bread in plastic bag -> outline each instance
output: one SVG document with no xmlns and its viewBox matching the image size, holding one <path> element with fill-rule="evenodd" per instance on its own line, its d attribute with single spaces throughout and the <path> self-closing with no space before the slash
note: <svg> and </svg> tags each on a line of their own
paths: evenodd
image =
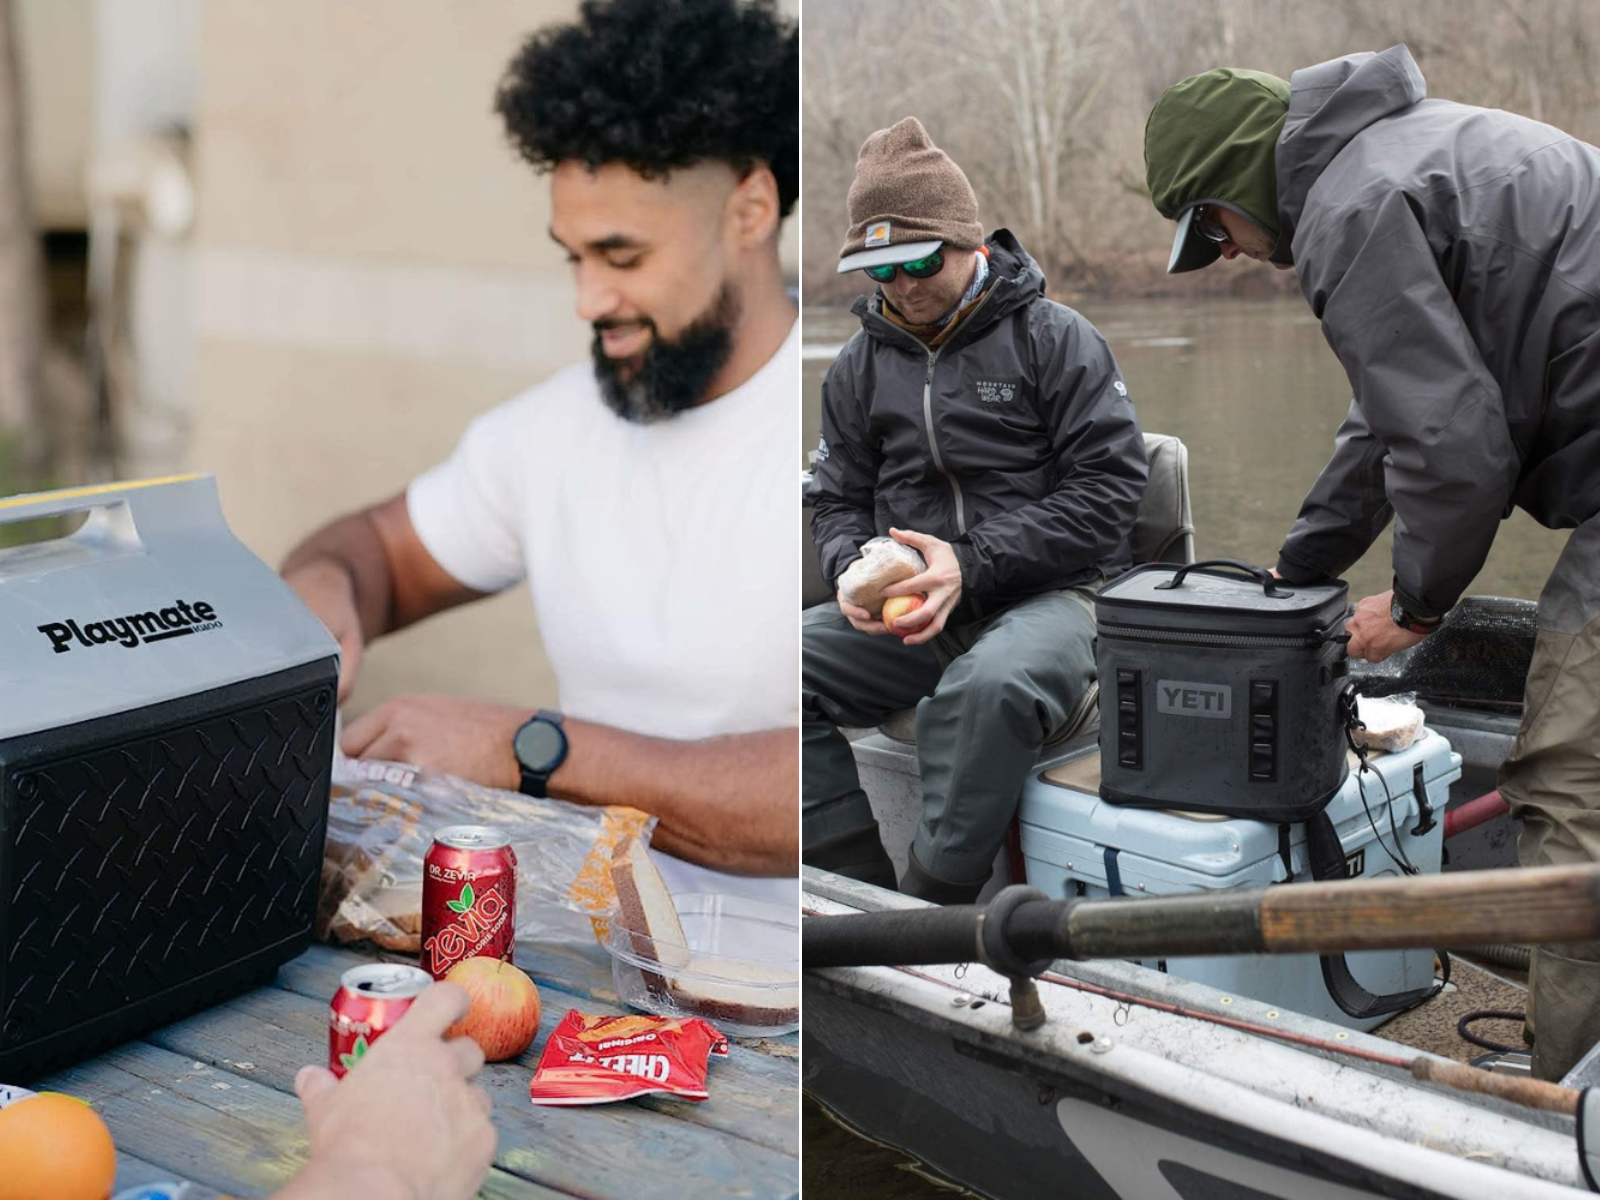
<svg viewBox="0 0 1600 1200">
<path fill-rule="evenodd" d="M 316 927 L 317 938 L 342 942 L 369 941 L 394 952 L 413 953 L 420 951 L 422 864 L 436 829 L 455 824 L 491 825 L 505 830 L 517 855 L 516 936 L 519 942 L 589 946 L 604 944 L 616 898 L 610 870 L 612 851 L 630 836 L 648 841 L 657 819 L 637 810 L 620 806 L 587 807 L 485 787 L 470 781 L 401 764 L 336 756 Z"/>
<path fill-rule="evenodd" d="M 875 618 L 880 615 L 884 599 L 882 593 L 884 589 L 922 573 L 926 568 L 925 560 L 918 550 L 887 537 L 874 537 L 860 547 L 861 557 L 851 563 L 839 578 L 840 599 L 865 609 Z"/>
<path fill-rule="evenodd" d="M 1425 723 L 1424 713 L 1416 703 L 1414 695 L 1398 695 L 1384 698 L 1357 696 L 1357 716 L 1366 726 L 1365 731 L 1356 730 L 1354 736 L 1357 744 L 1372 750 L 1395 751 L 1405 750 L 1415 743 L 1424 731 Z"/>
</svg>

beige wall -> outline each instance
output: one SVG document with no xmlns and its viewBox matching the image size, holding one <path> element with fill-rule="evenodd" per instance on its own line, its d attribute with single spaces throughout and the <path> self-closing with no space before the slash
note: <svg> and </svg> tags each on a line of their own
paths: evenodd
<svg viewBox="0 0 1600 1200">
<path fill-rule="evenodd" d="M 546 183 L 514 159 L 491 107 L 495 83 L 524 34 L 576 10 L 562 0 L 207 0 L 202 25 L 196 164 L 200 201 L 195 262 L 195 359 L 190 466 L 217 473 L 227 515 L 236 532 L 262 556 L 275 563 L 300 535 L 335 514 L 399 491 L 413 475 L 447 453 L 470 418 L 587 353 L 588 331 L 572 314 L 567 268 L 547 237 Z M 555 699 L 524 589 L 379 643 L 351 707 L 358 711 L 397 691 L 428 689 L 534 704 Z M 789 222 L 787 258 L 796 261 L 798 220 Z"/>
<path fill-rule="evenodd" d="M 276 563 L 296 539 L 333 515 L 399 491 L 414 474 L 446 454 L 471 417 L 584 353 L 587 339 L 565 304 L 565 267 L 548 246 L 546 189 L 506 149 L 491 108 L 494 83 L 524 33 L 573 11 L 565 0 L 274 0 L 209 0 L 203 17 L 196 168 L 200 191 L 192 466 L 217 473 L 226 510 L 236 532 L 262 556 Z M 534 704 L 555 698 L 524 588 L 435 621 L 374 647 L 352 707 L 356 711 L 400 690 L 440 690 Z"/>
</svg>

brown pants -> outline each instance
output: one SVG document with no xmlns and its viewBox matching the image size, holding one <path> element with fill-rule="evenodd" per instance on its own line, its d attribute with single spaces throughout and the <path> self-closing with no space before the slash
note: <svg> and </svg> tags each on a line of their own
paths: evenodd
<svg viewBox="0 0 1600 1200">
<path fill-rule="evenodd" d="M 1523 825 L 1518 856 L 1523 866 L 1600 864 L 1600 517 L 1574 531 L 1539 601 L 1539 630 L 1525 692 L 1522 727 L 1500 771 L 1500 790 Z M 1559 1081 L 1600 1038 L 1600 941 L 1537 947 L 1531 969 L 1527 1032 L 1533 1039 L 1533 1075 L 1542 1080 Z"/>
</svg>

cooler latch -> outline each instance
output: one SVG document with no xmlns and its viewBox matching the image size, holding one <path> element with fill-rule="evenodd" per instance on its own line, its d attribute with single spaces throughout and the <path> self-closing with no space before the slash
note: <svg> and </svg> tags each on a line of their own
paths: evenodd
<svg viewBox="0 0 1600 1200">
<path fill-rule="evenodd" d="M 1419 818 L 1418 824 L 1410 831 L 1412 836 L 1422 836 L 1431 830 L 1436 824 L 1433 809 L 1429 801 L 1424 773 L 1424 764 L 1420 762 L 1414 765 L 1413 774 L 1413 795 L 1418 806 Z"/>
<path fill-rule="evenodd" d="M 1135 770 L 1142 770 L 1142 671 L 1119 668 L 1116 673 L 1116 714 L 1117 762 L 1119 766 Z"/>
<path fill-rule="evenodd" d="M 1251 681 L 1249 685 L 1248 717 L 1249 721 L 1249 753 L 1248 776 L 1251 781 L 1272 781 L 1276 779 L 1278 739 L 1277 686 L 1276 681 Z"/>
</svg>

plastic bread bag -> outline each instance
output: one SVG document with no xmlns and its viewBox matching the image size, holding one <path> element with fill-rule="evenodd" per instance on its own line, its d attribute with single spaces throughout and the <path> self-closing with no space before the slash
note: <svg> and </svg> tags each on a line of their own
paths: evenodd
<svg viewBox="0 0 1600 1200">
<path fill-rule="evenodd" d="M 485 787 L 470 781 L 401 764 L 346 758 L 336 755 L 316 926 L 317 938 L 342 942 L 369 941 L 394 952 L 413 953 L 420 951 L 422 864 L 436 829 L 455 824 L 491 825 L 507 832 L 517 857 L 516 940 L 594 948 L 605 943 L 609 930 L 608 913 L 617 905 L 610 871 L 612 851 L 630 836 L 648 841 L 656 818 L 623 806 L 588 807 Z"/>
<path fill-rule="evenodd" d="M 874 537 L 860 547 L 862 557 L 852 562 L 839 578 L 840 597 L 847 602 L 868 610 L 875 618 L 879 616 L 884 602 L 883 589 L 922 573 L 927 568 L 923 556 L 915 549 L 886 537 Z"/>
<path fill-rule="evenodd" d="M 1366 726 L 1365 731 L 1357 730 L 1354 735 L 1358 745 L 1363 744 L 1370 750 L 1397 751 L 1405 750 L 1415 743 L 1424 731 L 1425 717 L 1413 694 L 1400 694 L 1392 696 L 1380 698 L 1357 696 L 1357 715 Z"/>
</svg>

